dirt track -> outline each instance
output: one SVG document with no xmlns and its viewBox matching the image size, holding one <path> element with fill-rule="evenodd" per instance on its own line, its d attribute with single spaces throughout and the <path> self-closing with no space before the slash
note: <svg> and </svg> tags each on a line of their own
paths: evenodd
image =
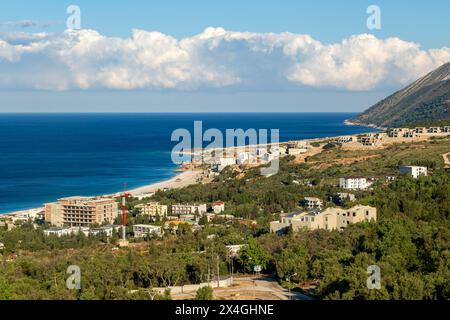
<svg viewBox="0 0 450 320">
<path fill-rule="evenodd" d="M 291 292 L 289 295 L 289 291 L 283 288 L 272 278 L 260 276 L 262 277 L 238 277 L 234 278 L 233 286 L 226 288 L 214 288 L 214 299 L 217 300 L 221 299 L 230 300 L 289 300 L 289 296 L 291 297 L 291 300 L 311 300 L 311 298 L 298 292 Z M 172 297 L 174 300 L 195 299 L 195 292 L 191 293 L 187 293 L 174 295 Z"/>
</svg>

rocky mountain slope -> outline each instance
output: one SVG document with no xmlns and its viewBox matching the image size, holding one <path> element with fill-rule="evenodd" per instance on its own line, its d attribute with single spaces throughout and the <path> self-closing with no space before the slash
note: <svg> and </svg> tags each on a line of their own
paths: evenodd
<svg viewBox="0 0 450 320">
<path fill-rule="evenodd" d="M 382 100 L 361 114 L 351 119 L 352 123 L 370 124 L 382 127 L 397 127 L 418 122 L 423 123 L 425 122 L 450 119 L 450 62 L 445 64 L 401 90 Z"/>
</svg>

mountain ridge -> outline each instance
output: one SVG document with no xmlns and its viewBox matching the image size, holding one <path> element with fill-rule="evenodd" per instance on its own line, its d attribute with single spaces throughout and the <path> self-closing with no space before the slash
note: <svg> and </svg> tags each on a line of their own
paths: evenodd
<svg viewBox="0 0 450 320">
<path fill-rule="evenodd" d="M 421 122 L 441 120 L 450 120 L 450 62 L 448 62 L 424 76 L 402 89 L 385 98 L 362 113 L 350 119 L 348 123 L 370 125 L 383 128 L 405 125 L 417 122 Z"/>
</svg>

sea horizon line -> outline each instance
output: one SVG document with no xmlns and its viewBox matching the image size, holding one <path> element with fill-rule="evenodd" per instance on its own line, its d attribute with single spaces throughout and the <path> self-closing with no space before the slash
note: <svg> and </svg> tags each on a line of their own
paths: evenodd
<svg viewBox="0 0 450 320">
<path fill-rule="evenodd" d="M 71 112 L 45 112 L 0 112 L 0 116 L 3 115 L 117 115 L 150 114 L 162 114 L 166 115 L 175 114 L 252 114 L 250 115 L 259 114 L 357 114 L 362 112 L 348 111 L 316 111 L 312 112 L 306 111 L 281 111 L 273 112 L 263 111 L 259 112 L 253 111 L 222 111 L 218 112 L 212 111 L 196 111 L 188 112 L 190 111 L 157 112 L 159 111 L 151 112 L 135 112 L 131 111 L 93 112 Z"/>
</svg>

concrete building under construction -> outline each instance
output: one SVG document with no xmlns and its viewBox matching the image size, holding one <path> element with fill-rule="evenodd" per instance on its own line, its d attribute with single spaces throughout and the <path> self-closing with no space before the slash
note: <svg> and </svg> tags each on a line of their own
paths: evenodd
<svg viewBox="0 0 450 320">
<path fill-rule="evenodd" d="M 323 210 L 317 209 L 294 213 L 290 215 L 281 217 L 281 221 L 274 221 L 270 222 L 270 231 L 276 233 L 285 231 L 291 227 L 294 232 L 304 229 L 313 230 L 319 229 L 332 230 L 342 230 L 348 226 L 348 225 L 365 221 L 376 221 L 377 217 L 377 211 L 375 207 L 357 205 L 349 209 L 340 208 L 340 207 L 327 208 Z"/>
<path fill-rule="evenodd" d="M 107 223 L 111 225 L 119 214 L 117 202 L 113 198 L 90 197 L 68 197 L 60 199 L 57 202 L 45 204 L 45 220 L 52 225 L 60 227 L 64 226 L 73 227 L 88 227 L 94 224 L 100 225 Z"/>
</svg>

